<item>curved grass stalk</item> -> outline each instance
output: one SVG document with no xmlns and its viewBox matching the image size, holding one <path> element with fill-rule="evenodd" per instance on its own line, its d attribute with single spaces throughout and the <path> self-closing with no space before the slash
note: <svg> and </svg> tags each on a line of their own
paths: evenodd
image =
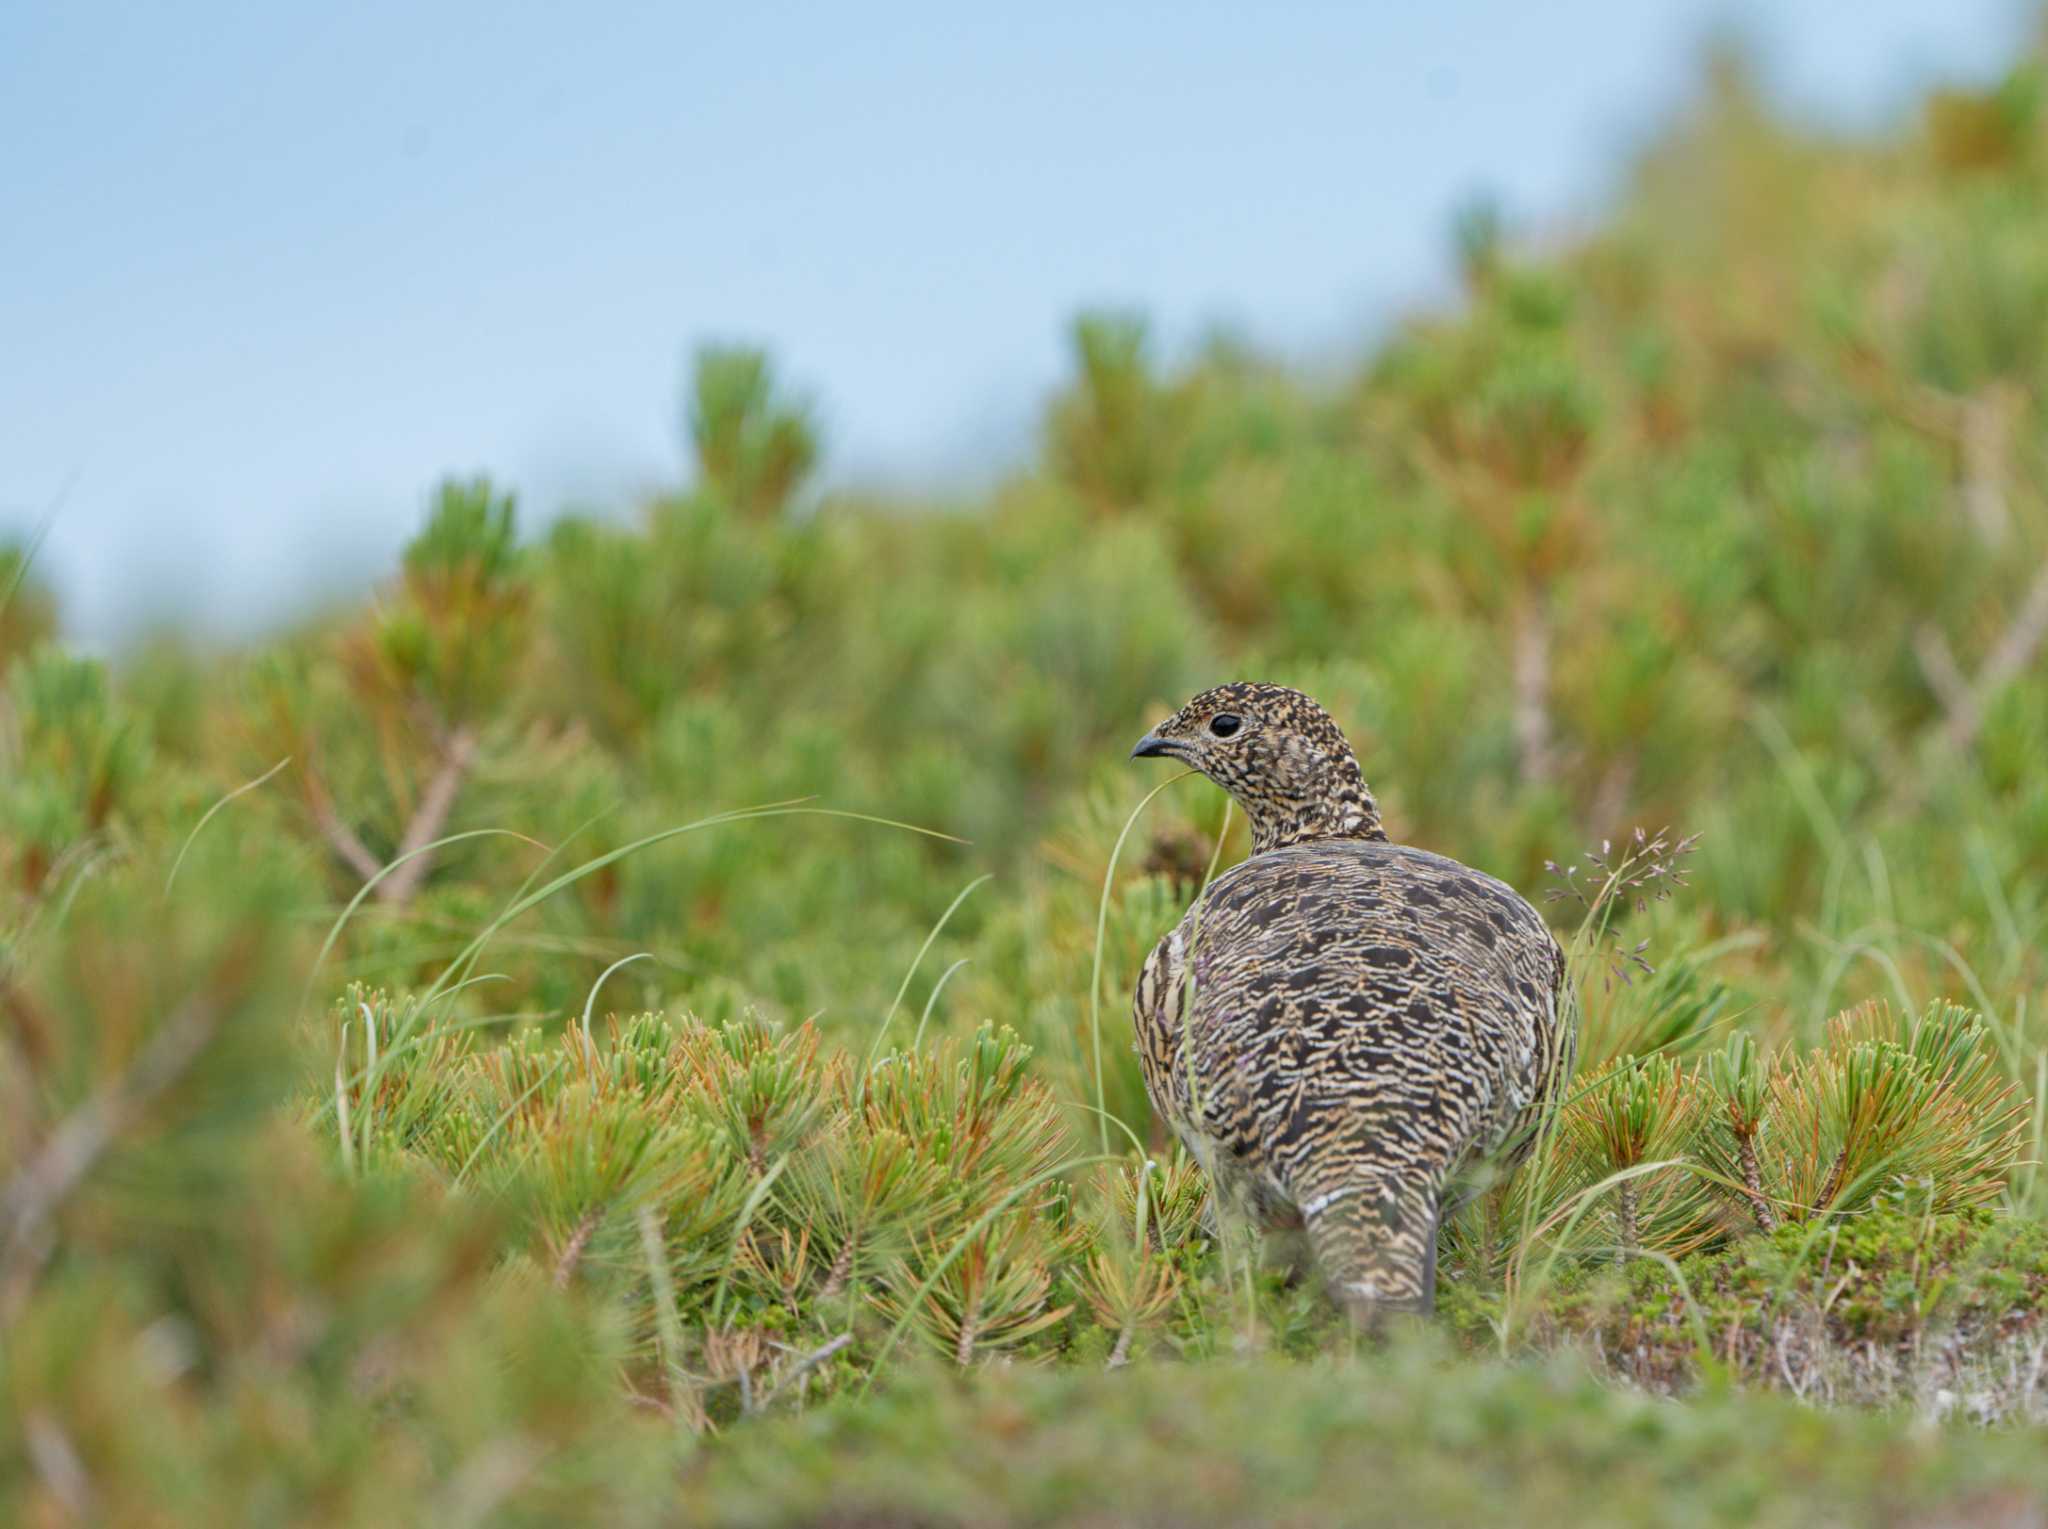
<svg viewBox="0 0 2048 1529">
<path fill-rule="evenodd" d="M 2021 932 L 2011 904 L 1991 862 L 1989 842 L 1981 827 L 1973 826 L 1964 839 L 1971 868 L 1989 911 L 2005 945 L 2005 967 L 2007 978 L 2029 950 L 2029 943 Z"/>
<path fill-rule="evenodd" d="M 508 837 L 538 845 L 539 841 L 511 830 L 484 828 L 461 832 L 441 838 L 399 856 L 381 868 L 377 874 L 366 881 L 336 918 L 308 970 L 299 1005 L 302 1013 L 310 999 L 314 980 L 348 922 L 378 884 L 408 860 L 457 842 L 487 836 Z"/>
<path fill-rule="evenodd" d="M 520 1108 L 566 1064 L 566 1058 L 559 1058 L 545 1071 L 503 1111 L 473 1148 L 451 1182 L 451 1188 L 459 1188 L 469 1172 L 492 1139 L 505 1127 Z"/>
<path fill-rule="evenodd" d="M 940 977 L 928 996 L 915 1031 L 911 1048 L 912 1053 L 920 1051 L 927 1025 L 940 994 L 955 973 L 971 962 L 971 958 L 963 957 L 952 963 Z"/>
<path fill-rule="evenodd" d="M 1146 794 L 1128 816 L 1114 843 L 1105 872 L 1098 910 L 1089 993 L 1089 1021 L 1097 1112 L 1105 1118 L 1101 1125 L 1101 1145 L 1104 1152 L 1108 1151 L 1106 1095 L 1100 1036 L 1100 995 L 1102 959 L 1108 907 L 1116 869 L 1124 845 L 1135 823 L 1154 798 L 1173 785 L 1199 772 L 1187 770 L 1161 783 Z"/>
<path fill-rule="evenodd" d="M 1552 1175 L 1556 1168 L 1558 1132 L 1564 1112 L 1570 1103 L 1587 1094 L 1595 1084 L 1589 1077 L 1561 1101 L 1553 1100 L 1536 1121 L 1529 1160 L 1520 1171 L 1534 1173 L 1534 1183 L 1524 1198 L 1522 1219 L 1514 1251 L 1508 1262 L 1508 1285 L 1511 1290 L 1515 1287 L 1517 1275 L 1542 1227 L 1532 1225 L 1536 1205 L 1549 1193 Z M 1512 1318 L 1504 1302 L 1501 1331 L 1504 1354 Z"/>
<path fill-rule="evenodd" d="M 746 815 L 760 815 L 787 808 L 808 799 L 800 798 L 749 809 L 737 809 L 651 836 L 597 858 L 552 883 L 538 895 L 530 892 L 535 878 L 563 847 L 552 847 L 512 830 L 489 828 L 470 830 L 438 839 L 393 859 L 363 885 L 335 919 L 311 966 L 300 1004 L 302 1011 L 310 995 L 313 979 L 345 928 L 374 889 L 384 879 L 411 858 L 466 839 L 485 836 L 509 836 L 545 850 L 544 857 L 514 896 L 513 904 L 481 936 L 471 937 L 422 1001 L 426 1003 L 438 995 L 455 968 L 480 953 L 483 941 L 512 917 L 583 874 L 607 865 L 647 843 Z M 569 836 L 581 833 L 605 815 L 597 813 Z"/>
<path fill-rule="evenodd" d="M 495 1014 L 445 1022 L 428 1031 L 412 1035 L 404 1041 L 387 1046 L 382 1053 L 382 1060 L 387 1067 L 403 1056 L 430 1043 L 437 1037 L 473 1029 L 479 1029 L 528 1021 L 539 1021 L 554 1017 L 555 1011 L 526 1011 L 506 1014 Z M 367 1075 L 363 1069 L 350 1073 L 337 1073 L 337 1080 L 352 1088 L 360 1084 Z M 488 978 L 472 978 L 471 983 L 489 980 L 509 980 L 492 973 Z"/>
<path fill-rule="evenodd" d="M 340 1038 L 334 1077 L 334 1092 L 339 1142 L 345 1175 L 353 1178 L 355 1167 L 354 1150 L 346 1088 L 343 1075 L 350 1022 L 344 1019 L 340 1027 Z"/>
<path fill-rule="evenodd" d="M 1119 1117 L 1104 1111 L 1096 1111 L 1082 1103 L 1079 1108 L 1100 1114 L 1106 1122 L 1113 1124 L 1126 1135 L 1140 1160 L 1139 1175 L 1139 1188 L 1134 1217 L 1134 1245 L 1142 1251 L 1145 1246 L 1145 1234 L 1148 1221 L 1148 1207 L 1150 1187 L 1149 1175 L 1154 1165 L 1153 1159 L 1146 1155 L 1143 1143 L 1130 1126 Z"/>
<path fill-rule="evenodd" d="M 1839 859 L 1846 854 L 1847 842 L 1841 823 L 1826 799 L 1805 757 L 1771 708 L 1759 704 L 1749 715 L 1750 727 L 1773 755 L 1815 833 L 1832 859 Z"/>
<path fill-rule="evenodd" d="M 1508 1282 L 1510 1294 L 1504 1303 L 1499 1329 L 1504 1358 L 1508 1354 L 1515 1318 L 1515 1308 L 1548 1287 L 1567 1241 L 1601 1194 L 1611 1187 L 1668 1168 L 1681 1168 L 1715 1180 L 1723 1177 L 1679 1157 L 1635 1165 L 1615 1172 L 1574 1194 L 1531 1230 L 1526 1227 L 1510 1263 Z M 1532 1286 L 1523 1276 L 1527 1255 L 1535 1239 L 1548 1233 L 1561 1219 L 1563 1223 Z"/>
<path fill-rule="evenodd" d="M 618 803 L 593 814 L 572 830 L 544 854 L 520 885 L 514 895 L 519 896 L 528 891 L 548 865 L 576 839 L 607 817 L 611 816 L 619 810 Z"/>
<path fill-rule="evenodd" d="M 1223 841 L 1229 831 L 1232 800 L 1226 796 L 1224 817 L 1204 878 L 1191 905 L 1192 919 L 1182 978 L 1181 1011 L 1184 1016 L 1192 1016 L 1195 1011 L 1197 979 L 1196 954 L 1199 948 L 1205 896 L 1219 862 Z M 1197 1081 L 1193 1073 L 1194 1059 L 1193 1050 L 1184 1043 L 1181 1052 L 1187 1063 L 1190 1109 L 1199 1114 L 1201 1105 Z M 1220 1216 L 1222 1211 L 1220 1198 L 1217 1202 Z"/>
<path fill-rule="evenodd" d="M 1077 1102 L 1076 1107 L 1086 1112 L 1100 1115 L 1110 1124 L 1115 1125 L 1129 1140 L 1133 1149 L 1141 1158 L 1145 1156 L 1144 1144 L 1129 1124 L 1112 1113 L 1098 1109 L 1085 1103 Z"/>
<path fill-rule="evenodd" d="M 2029 1138 L 2032 1144 L 2032 1155 L 2027 1164 L 2027 1190 L 2022 1194 L 2016 1184 L 2008 1186 L 2007 1199 L 2015 1208 L 2024 1211 L 2030 1206 L 2041 1181 L 2044 1159 L 2048 1159 L 2048 1047 L 2043 1047 L 2036 1054 L 2034 1099 Z"/>
<path fill-rule="evenodd" d="M 407 1039 L 433 1006 L 457 989 L 492 938 L 510 921 L 574 883 L 642 849 L 699 830 L 729 823 L 792 815 L 813 815 L 868 822 L 957 843 L 966 842 L 938 831 L 869 814 L 777 802 L 764 807 L 733 809 L 648 835 L 592 858 L 533 889 L 530 876 L 527 890 L 513 898 L 484 928 L 474 935 L 411 1008 L 389 1039 L 393 1045 Z M 393 861 L 367 882 L 337 918 L 309 972 L 299 1003 L 302 1011 L 309 1000 L 314 977 L 345 926 L 376 884 L 404 860 L 448 843 L 486 835 L 499 835 L 539 843 L 509 830 L 479 829 L 445 837 Z M 375 1077 L 366 1080 L 366 1087 L 375 1088 Z"/>
<path fill-rule="evenodd" d="M 79 476 L 79 470 L 74 468 L 59 490 L 25 545 L 21 556 L 5 589 L 0 591 L 0 615 L 4 613 L 26 581 L 36 558 L 55 524 Z"/>
<path fill-rule="evenodd" d="M 440 941 L 408 945 L 404 950 L 335 963 L 334 974 L 345 980 L 365 980 L 385 971 L 403 970 L 450 959 L 467 949 L 467 934 Z M 547 934 L 539 931 L 517 931 L 501 933 L 500 944 L 525 953 L 587 960 L 607 960 L 616 956 L 623 941 Z M 652 958 L 674 967 L 687 964 L 670 951 L 655 950 L 647 952 Z"/>
<path fill-rule="evenodd" d="M 194 842 L 213 817 L 234 800 L 266 783 L 290 764 L 292 756 L 288 755 L 262 774 L 229 791 L 212 804 L 196 823 L 184 841 L 167 875 L 163 894 L 168 898 L 176 877 Z"/>
<path fill-rule="evenodd" d="M 1571 1079 L 1555 1079 L 1546 1084 L 1546 1092 L 1555 1095 L 1573 1081 L 1579 1085 L 1560 1099 L 1553 1096 L 1534 1124 L 1534 1137 L 1529 1160 L 1520 1171 L 1536 1174 L 1534 1187 L 1524 1198 L 1522 1220 L 1509 1268 L 1511 1281 L 1520 1268 L 1535 1237 L 1545 1229 L 1531 1224 L 1537 1205 L 1548 1191 L 1555 1164 L 1557 1132 L 1565 1109 L 1595 1085 L 1590 1077 L 1581 1082 L 1576 1076 Z M 1612 918 L 1616 891 L 1623 879 L 1625 859 L 1613 862 L 1565 951 L 1565 977 L 1558 998 L 1560 1023 L 1567 1024 L 1575 1039 L 1583 1029 L 1583 1017 L 1579 977 L 1604 938 Z M 1506 1346 L 1511 1319 L 1503 1312 L 1502 1341 Z"/>
<path fill-rule="evenodd" d="M 1213 881 L 1220 863 L 1221 854 L 1232 824 L 1234 808 L 1234 800 L 1226 795 L 1222 820 L 1203 879 L 1197 894 L 1198 898 L 1205 893 Z"/>
<path fill-rule="evenodd" d="M 1882 850 L 1874 838 L 1866 838 L 1862 845 L 1865 874 L 1870 884 L 1872 900 L 1881 916 L 1878 922 L 1889 927 L 1898 927 L 1896 904 L 1887 865 Z"/>
<path fill-rule="evenodd" d="M 1899 936 L 1920 942 L 1943 959 L 1967 987 L 1979 1014 L 1998 1041 L 2009 1070 L 2016 1078 L 2021 1070 L 2020 1035 L 2016 1030 L 2010 1035 L 1998 1024 L 1997 1007 L 1973 966 L 1952 943 L 1925 931 L 1902 927 L 1898 929 Z"/>
<path fill-rule="evenodd" d="M 917 970 L 931 947 L 953 914 L 975 890 L 993 878 L 993 873 L 985 873 L 972 881 L 959 892 L 930 929 L 912 962 L 902 978 L 891 1005 L 864 1058 L 863 1071 L 871 1069 Z"/>
<path fill-rule="evenodd" d="M 62 929 L 77 898 L 90 878 L 104 865 L 114 860 L 114 852 L 102 836 L 96 835 L 81 841 L 61 854 L 30 902 L 28 917 L 13 933 L 17 943 L 25 941 L 29 934 L 42 926 L 46 912 L 50 917 L 49 927 L 53 932 Z M 65 876 L 59 898 L 52 902 L 48 890 Z"/>
<path fill-rule="evenodd" d="M 469 965 L 505 924 L 574 883 L 638 851 L 704 829 L 731 823 L 794 815 L 812 815 L 866 822 L 957 843 L 967 842 L 940 831 L 864 813 L 779 802 L 760 807 L 733 809 L 644 836 L 589 860 L 514 899 L 468 943 L 464 951 L 422 997 L 423 1006 L 439 998 L 447 981 Z"/>
<path fill-rule="evenodd" d="M 744 1202 L 734 1227 L 731 1247 L 714 1292 L 709 1319 L 714 1327 L 719 1323 L 731 1272 L 738 1259 L 740 1241 L 790 1159 L 785 1153 L 764 1171 Z"/>
<path fill-rule="evenodd" d="M 1831 951 L 1825 980 L 1817 989 L 1816 1020 L 1825 1020 L 1833 1011 L 1833 995 L 1842 980 L 1859 959 L 1866 959 L 1879 968 L 1889 980 L 1893 994 L 1903 1011 L 1910 1012 L 1917 1007 L 1909 992 L 1904 976 L 1897 963 L 1876 937 L 1884 932 L 1884 925 L 1865 925 L 1846 937 L 1838 938 L 1802 921 L 1798 931 L 1810 941 Z"/>
<path fill-rule="evenodd" d="M 372 1074 L 371 1061 L 387 1065 L 399 1056 L 430 1040 L 434 1034 L 491 1024 L 504 1023 L 520 1017 L 546 1017 L 541 1015 L 524 1016 L 492 1016 L 440 1026 L 435 1031 L 409 1037 L 406 1041 L 386 1047 L 380 1053 L 375 1051 L 364 1067 L 346 1075 L 346 1082 L 353 1087 L 366 1081 Z M 473 977 L 459 985 L 459 989 L 495 981 L 511 981 L 507 975 L 492 973 Z M 368 1005 L 360 1005 L 367 1025 L 371 1023 Z M 337 1081 L 344 1075 L 337 1072 Z"/>
<path fill-rule="evenodd" d="M 651 953 L 641 952 L 624 957 L 608 966 L 593 983 L 588 993 L 581 1018 L 581 1031 L 586 1047 L 590 1044 L 590 1028 L 595 996 L 608 977 L 623 967 L 639 960 L 652 958 Z"/>
<path fill-rule="evenodd" d="M 366 1169 L 369 1164 L 371 1123 L 374 1112 L 375 1088 L 381 1077 L 379 1062 L 377 1028 L 374 1016 L 368 1004 L 359 1004 L 365 1027 L 365 1054 L 363 1108 L 361 1114 L 358 1159 Z"/>
</svg>

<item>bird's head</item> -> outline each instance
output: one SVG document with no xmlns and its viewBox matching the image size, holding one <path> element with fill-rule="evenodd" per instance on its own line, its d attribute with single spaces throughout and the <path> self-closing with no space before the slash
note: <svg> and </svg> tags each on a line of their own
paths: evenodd
<svg viewBox="0 0 2048 1529">
<path fill-rule="evenodd" d="M 1132 758 L 1168 757 L 1180 760 L 1226 790 L 1248 816 L 1255 853 L 1320 838 L 1385 839 L 1377 807 L 1350 746 L 1328 711 L 1302 692 L 1274 684 L 1236 682 L 1201 692 L 1139 740 Z"/>
</svg>

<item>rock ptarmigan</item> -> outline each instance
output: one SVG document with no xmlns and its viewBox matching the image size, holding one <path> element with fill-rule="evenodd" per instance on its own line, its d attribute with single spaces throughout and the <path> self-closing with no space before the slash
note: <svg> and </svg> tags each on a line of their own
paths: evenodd
<svg viewBox="0 0 2048 1529">
<path fill-rule="evenodd" d="M 1537 910 L 1504 883 L 1448 858 L 1389 842 L 1353 751 L 1328 712 L 1299 690 L 1238 682 L 1203 692 L 1140 740 L 1132 756 L 1177 758 L 1224 788 L 1249 818 L 1253 854 L 1215 880 L 1143 963 L 1132 1007 L 1150 1100 L 1206 1167 L 1221 1198 L 1267 1224 L 1300 1224 L 1333 1299 L 1368 1324 L 1383 1311 L 1432 1309 L 1437 1235 L 1446 1187 L 1462 1166 L 1524 1151 L 1571 1068 L 1574 1047 L 1562 953 Z"/>
</svg>

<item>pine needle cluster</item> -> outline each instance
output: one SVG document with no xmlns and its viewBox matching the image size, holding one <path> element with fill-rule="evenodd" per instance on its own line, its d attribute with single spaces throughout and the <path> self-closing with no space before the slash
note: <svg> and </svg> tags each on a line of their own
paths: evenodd
<svg viewBox="0 0 2048 1529">
<path fill-rule="evenodd" d="M 1011 1035 L 989 1029 L 918 1052 L 889 1053 L 864 1069 L 805 1024 L 783 1032 L 749 1019 L 714 1025 L 646 1013 L 547 1036 L 532 1031 L 499 1046 L 466 1043 L 460 1030 L 412 1051 L 439 1101 L 431 1129 L 409 1130 L 407 1112 L 387 1105 L 379 1114 L 385 1147 L 516 1208 L 532 1235 L 525 1257 L 559 1288 L 590 1281 L 624 1302 L 647 1372 L 634 1384 L 650 1399 L 689 1398 L 682 1411 L 695 1421 L 756 1409 L 801 1371 L 809 1388 L 830 1380 L 806 1359 L 845 1336 L 843 1366 L 905 1333 L 966 1366 L 1021 1345 L 1065 1321 L 1073 1303 L 1055 1298 L 1080 1238 L 1060 1173 L 1068 1148 L 1062 1108 L 1026 1068 L 1029 1052 Z M 408 1098 L 405 1062 L 387 1087 Z M 390 1000 L 357 996 L 355 1007 L 373 1012 Z"/>
</svg>

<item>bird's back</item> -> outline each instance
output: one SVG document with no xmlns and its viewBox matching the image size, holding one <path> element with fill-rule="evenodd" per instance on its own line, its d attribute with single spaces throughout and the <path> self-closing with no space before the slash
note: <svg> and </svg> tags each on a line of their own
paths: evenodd
<svg viewBox="0 0 2048 1529">
<path fill-rule="evenodd" d="M 1564 958 L 1537 911 L 1505 884 L 1450 859 L 1381 840 L 1330 839 L 1259 853 L 1219 878 L 1147 961 L 1134 1004 L 1147 1085 L 1155 1105 L 1213 1165 L 1251 1178 L 1263 1200 L 1298 1205 L 1343 1182 L 1351 1164 L 1439 1184 L 1465 1159 L 1490 1155 L 1525 1138 L 1550 1089 L 1569 1066 L 1570 1034 L 1559 1008 Z"/>
</svg>

